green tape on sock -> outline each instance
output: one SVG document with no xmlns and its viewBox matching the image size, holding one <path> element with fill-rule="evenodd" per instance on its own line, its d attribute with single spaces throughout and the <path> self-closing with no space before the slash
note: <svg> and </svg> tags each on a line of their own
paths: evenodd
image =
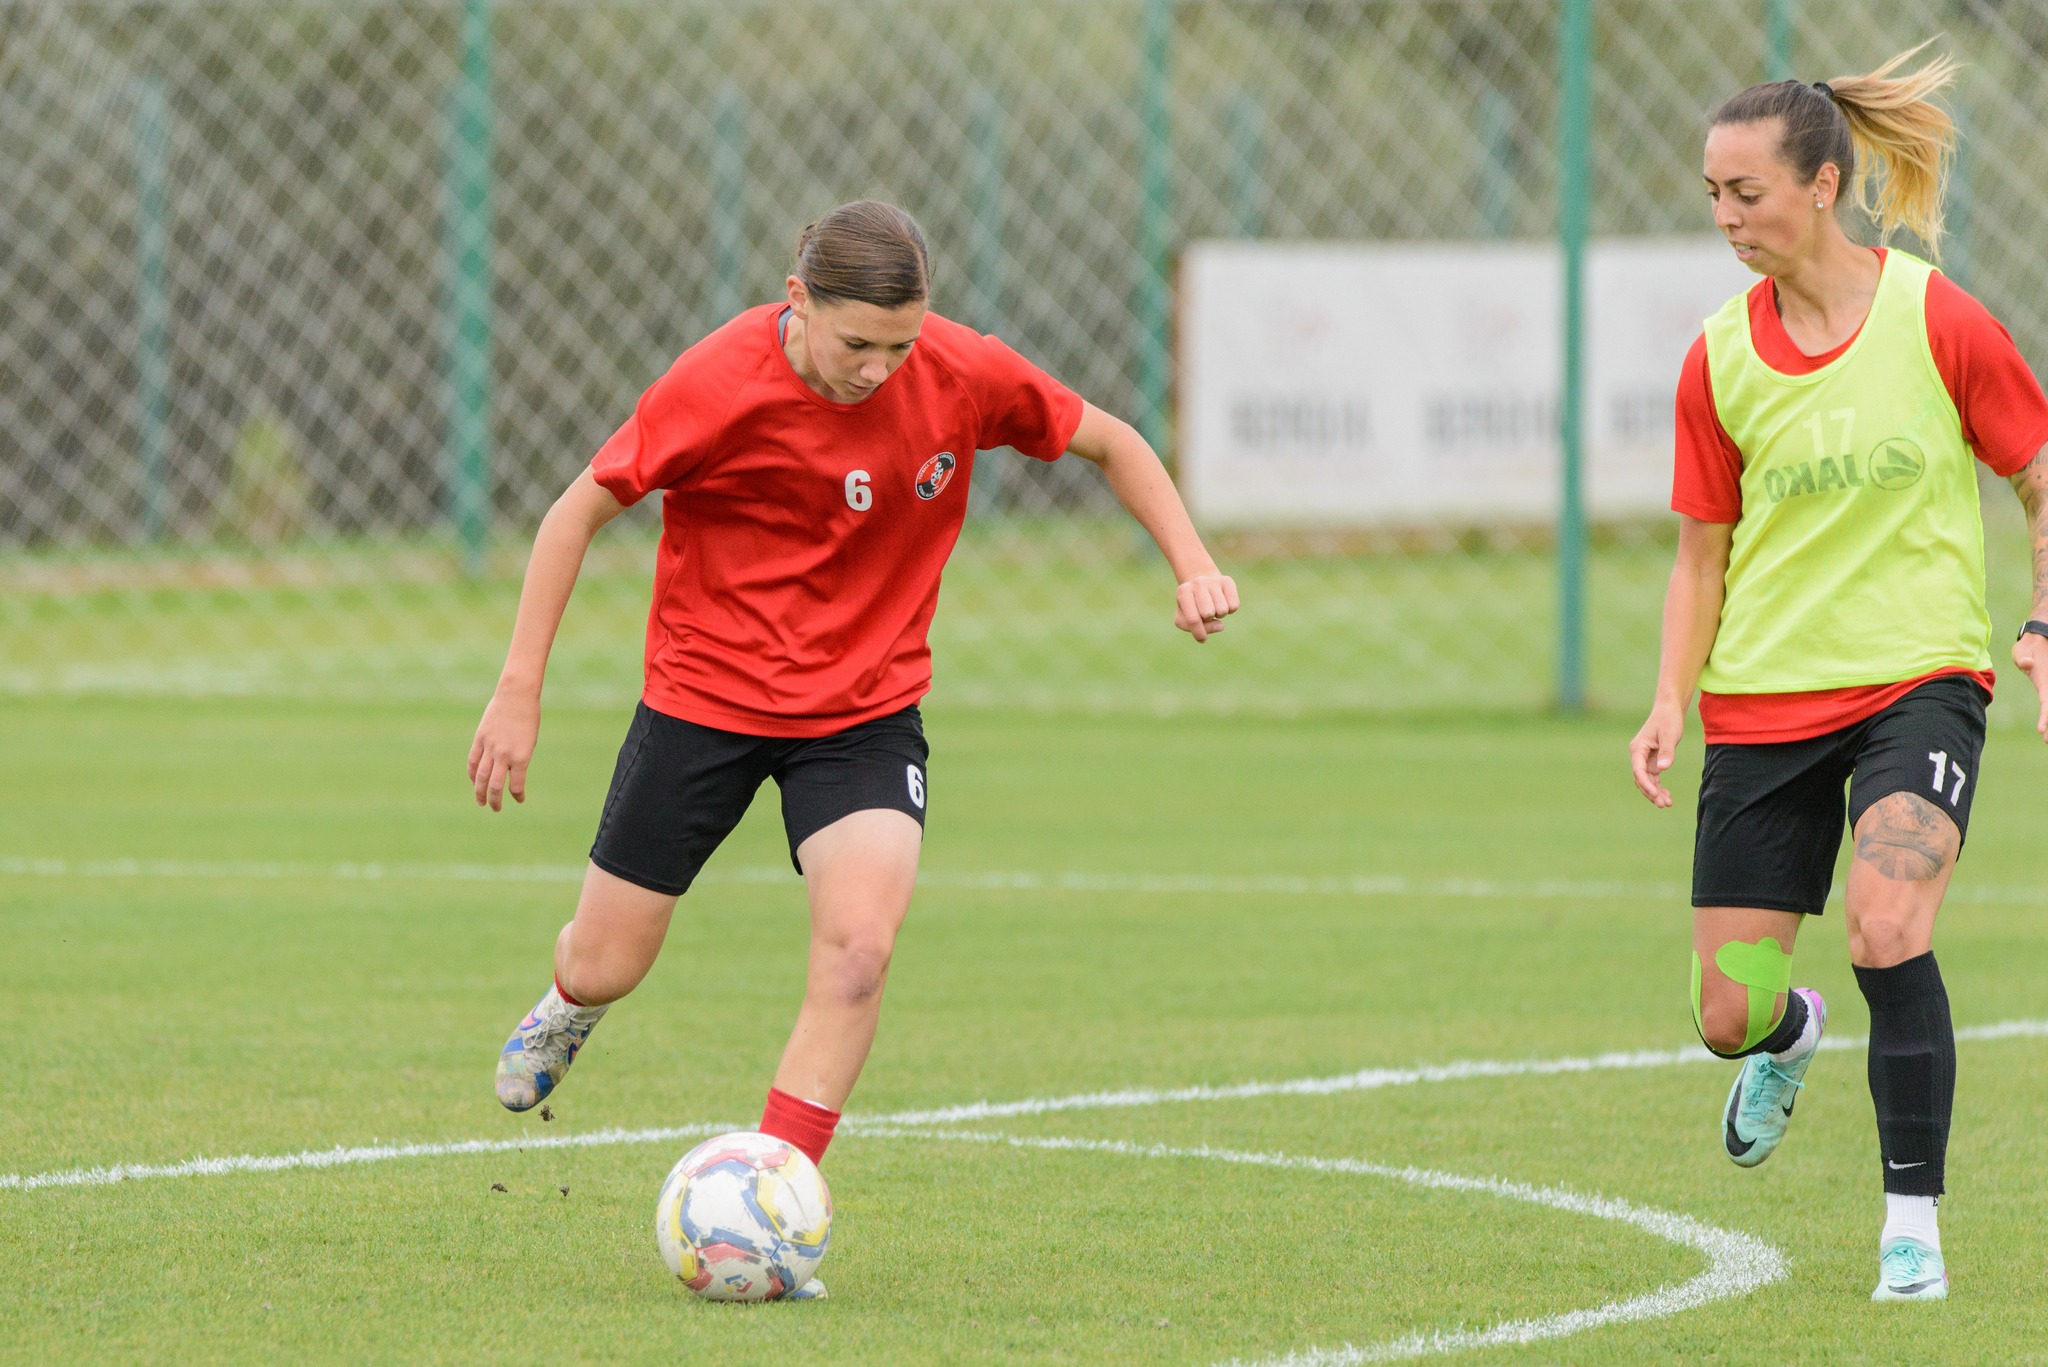
<svg viewBox="0 0 2048 1367">
<path fill-rule="evenodd" d="M 1732 941 L 1725 943 L 1715 952 L 1714 961 L 1724 975 L 1748 989 L 1748 1014 L 1743 1050 L 1751 1049 L 1769 1034 L 1777 1019 L 1776 998 L 1790 989 L 1792 959 L 1773 937 L 1765 937 L 1754 944 Z M 1697 1019 L 1700 969 L 1695 954 L 1695 1008 Z"/>
</svg>

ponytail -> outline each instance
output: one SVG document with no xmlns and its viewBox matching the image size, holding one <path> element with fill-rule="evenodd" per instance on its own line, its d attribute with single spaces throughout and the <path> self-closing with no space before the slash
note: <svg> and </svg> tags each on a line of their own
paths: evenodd
<svg viewBox="0 0 2048 1367">
<path fill-rule="evenodd" d="M 1932 98 L 1951 84 L 1959 65 L 1947 54 L 1938 55 L 1914 72 L 1898 76 L 1891 74 L 1929 45 L 1924 43 L 1895 57 L 1868 75 L 1832 79 L 1833 100 L 1844 116 L 1856 149 L 1883 170 L 1881 180 L 1866 172 L 1856 184 L 1858 202 L 1886 235 L 1897 225 L 1908 227 L 1936 253 L 1944 231 L 1943 201 L 1955 150 L 1956 130 L 1952 116 Z"/>
<path fill-rule="evenodd" d="M 1928 47 L 1932 39 L 1896 56 L 1868 75 L 1837 77 L 1823 84 L 1783 81 L 1753 86 L 1724 101 L 1710 117 L 1710 126 L 1780 120 L 1783 131 L 1777 155 L 1809 183 L 1829 161 L 1838 166 L 1844 188 L 1871 217 L 1885 239 L 1900 225 L 1912 230 L 1937 258 L 1943 233 L 1943 201 L 1957 136 L 1953 119 L 1933 98 L 1952 84 L 1959 64 L 1943 53 L 1905 76 L 1892 74 Z"/>
</svg>

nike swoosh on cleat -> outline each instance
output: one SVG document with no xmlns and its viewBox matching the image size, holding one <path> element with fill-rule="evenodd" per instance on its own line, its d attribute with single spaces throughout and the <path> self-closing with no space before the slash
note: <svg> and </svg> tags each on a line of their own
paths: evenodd
<svg viewBox="0 0 2048 1367">
<path fill-rule="evenodd" d="M 1732 1156 L 1746 1156 L 1754 1146 L 1755 1142 L 1741 1139 L 1735 1127 L 1734 1118 L 1736 1109 L 1735 1098 L 1731 1097 L 1730 1104 L 1724 1118 L 1726 1148 Z"/>
<path fill-rule="evenodd" d="M 1905 1286 L 1891 1288 L 1895 1294 L 1906 1295 L 1912 1295 L 1940 1284 L 1940 1279 L 1932 1279 Z"/>
</svg>

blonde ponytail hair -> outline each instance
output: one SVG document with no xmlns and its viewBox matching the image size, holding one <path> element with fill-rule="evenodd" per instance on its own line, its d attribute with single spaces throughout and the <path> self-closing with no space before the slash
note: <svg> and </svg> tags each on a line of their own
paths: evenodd
<svg viewBox="0 0 2048 1367">
<path fill-rule="evenodd" d="M 1830 81 L 1834 102 L 1845 117 L 1856 152 L 1863 154 L 1865 170 L 1854 184 L 1858 202 L 1887 236 L 1895 226 L 1904 225 L 1937 253 L 1944 230 L 1943 202 L 1955 151 L 1956 129 L 1952 115 L 1933 98 L 1952 84 L 1960 64 L 1947 54 L 1939 54 L 1915 71 L 1902 75 L 1892 74 L 1932 43 L 1932 39 L 1896 56 L 1868 75 L 1839 77 Z"/>
<path fill-rule="evenodd" d="M 1871 217 L 1885 239 L 1900 225 L 1912 230 L 1937 258 L 1944 230 L 1943 202 L 1957 138 L 1954 120 L 1934 98 L 1951 85 L 1960 64 L 1941 53 L 1914 72 L 1893 74 L 1933 43 L 1931 39 L 1897 55 L 1869 74 L 1837 77 L 1826 83 L 1783 81 L 1753 86 L 1724 101 L 1710 117 L 1710 126 L 1780 120 L 1784 127 L 1777 155 L 1809 183 L 1828 161 L 1838 166 L 1844 188 Z"/>
</svg>

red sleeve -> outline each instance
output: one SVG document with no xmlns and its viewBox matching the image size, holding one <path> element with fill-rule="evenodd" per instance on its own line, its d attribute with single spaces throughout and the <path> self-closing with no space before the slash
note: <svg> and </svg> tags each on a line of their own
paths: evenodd
<svg viewBox="0 0 2048 1367">
<path fill-rule="evenodd" d="M 1978 300 L 1939 273 L 1930 277 L 1924 302 L 1930 348 L 1937 368 L 1960 415 L 1963 434 L 1980 460 L 2001 476 L 2010 476 L 2026 465 L 2048 442 L 2048 397 L 2007 331 Z"/>
<path fill-rule="evenodd" d="M 1675 401 L 1675 438 L 1672 510 L 1705 522 L 1735 523 L 1742 513 L 1741 479 L 1742 455 L 1720 424 L 1711 389 L 1704 333 L 1692 345 L 1683 364 Z"/>
<path fill-rule="evenodd" d="M 1052 461 L 1064 454 L 1080 422 L 1084 404 L 1079 396 L 995 337 L 975 336 L 972 343 L 974 360 L 972 386 L 981 418 L 980 450 L 1008 446 L 1036 459 Z"/>
<path fill-rule="evenodd" d="M 691 347 L 641 395 L 633 414 L 601 447 L 590 463 L 594 479 L 629 507 L 652 491 L 679 485 L 712 449 L 744 381 L 743 325 L 757 311 L 749 311 Z"/>
</svg>

